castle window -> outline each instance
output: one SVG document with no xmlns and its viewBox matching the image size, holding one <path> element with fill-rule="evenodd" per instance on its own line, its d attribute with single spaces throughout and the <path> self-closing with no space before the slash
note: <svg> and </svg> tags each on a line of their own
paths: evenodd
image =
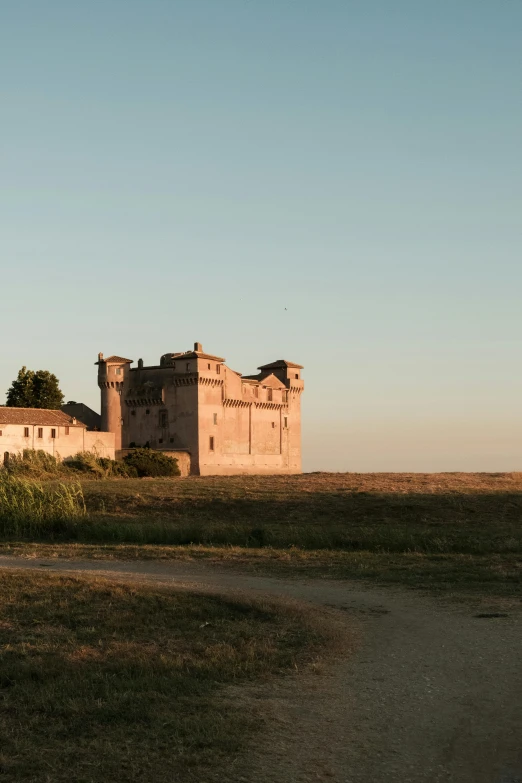
<svg viewBox="0 0 522 783">
<path fill-rule="evenodd" d="M 169 412 L 162 410 L 159 415 L 160 422 L 160 427 L 164 427 L 163 428 L 168 426 L 168 413 Z"/>
<path fill-rule="evenodd" d="M 209 441 L 209 449 L 210 451 L 214 451 L 215 449 L 215 440 L 213 436 L 210 436 Z"/>
<path fill-rule="evenodd" d="M 135 410 L 131 410 L 131 415 L 134 416 L 136 415 L 136 411 Z"/>
<path fill-rule="evenodd" d="M 29 437 L 29 429 L 30 428 L 26 427 L 24 429 L 24 437 L 27 438 Z"/>
<path fill-rule="evenodd" d="M 217 425 L 218 423 L 218 415 L 219 414 L 215 413 L 213 415 L 213 421 L 214 425 Z"/>
<path fill-rule="evenodd" d="M 122 370 L 120 369 L 122 368 L 116 368 L 116 375 L 121 375 Z"/>
<path fill-rule="evenodd" d="M 148 409 L 146 409 L 146 415 L 149 415 L 150 414 L 150 410 Z"/>
<path fill-rule="evenodd" d="M 216 366 L 216 370 L 217 374 L 220 374 L 221 366 L 222 365 L 217 364 Z"/>
<path fill-rule="evenodd" d="M 38 438 L 43 438 L 43 428 L 38 428 Z"/>
<path fill-rule="evenodd" d="M 208 370 L 211 370 L 211 365 L 212 364 L 208 363 Z"/>
<path fill-rule="evenodd" d="M 190 364 L 188 361 L 186 364 L 186 370 L 187 372 L 190 371 Z"/>
<path fill-rule="evenodd" d="M 275 423 L 276 422 L 272 421 L 272 427 L 274 430 L 275 426 Z"/>
<path fill-rule="evenodd" d="M 299 375 L 297 372 L 295 375 L 295 379 L 299 379 Z"/>
<path fill-rule="evenodd" d="M 268 388 L 267 391 L 267 399 L 268 401 L 272 401 L 273 397 L 273 393 L 271 388 Z"/>
<path fill-rule="evenodd" d="M 161 444 L 163 443 L 163 439 L 161 437 L 159 440 L 160 445 Z"/>
<path fill-rule="evenodd" d="M 288 391 L 283 391 L 282 396 L 282 401 L 285 403 L 289 402 L 288 401 Z"/>
<path fill-rule="evenodd" d="M 259 395 L 259 388 L 260 387 L 256 386 L 254 388 L 254 395 L 257 399 Z"/>
<path fill-rule="evenodd" d="M 174 438 L 172 437 L 170 437 L 170 443 L 173 443 L 174 442 Z"/>
<path fill-rule="evenodd" d="M 286 417 L 284 417 L 284 427 L 285 429 L 288 428 L 288 418 Z"/>
<path fill-rule="evenodd" d="M 0 430 L 0 436 L 2 436 L 2 430 Z"/>
<path fill-rule="evenodd" d="M 56 429 L 52 428 L 51 431 L 51 438 L 54 439 L 56 438 Z"/>
<path fill-rule="evenodd" d="M 70 428 L 68 427 L 70 426 L 65 426 L 65 435 L 69 435 Z"/>
</svg>

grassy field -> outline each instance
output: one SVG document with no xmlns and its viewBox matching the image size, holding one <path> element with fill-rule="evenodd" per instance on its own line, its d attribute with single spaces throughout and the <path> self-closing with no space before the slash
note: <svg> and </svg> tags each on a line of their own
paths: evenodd
<svg viewBox="0 0 522 783">
<path fill-rule="evenodd" d="M 38 781 L 42 783 L 83 783 L 155 781 L 198 781 L 222 775 L 220 762 L 235 753 L 257 720 L 226 698 L 224 686 L 282 672 L 313 661 L 319 650 L 335 640 L 335 632 L 313 612 L 282 604 L 250 602 L 144 586 L 50 575 L 0 572 L 0 780 L 5 781 Z"/>
<path fill-rule="evenodd" d="M 204 558 L 231 565 L 288 574 L 311 574 L 344 578 L 360 578 L 440 589 L 468 587 L 512 594 L 519 589 L 522 576 L 522 473 L 482 474 L 315 474 L 288 476 L 82 481 L 88 515 L 57 535 L 24 537 L 4 536 L 0 551 L 22 554 L 100 557 Z"/>
</svg>

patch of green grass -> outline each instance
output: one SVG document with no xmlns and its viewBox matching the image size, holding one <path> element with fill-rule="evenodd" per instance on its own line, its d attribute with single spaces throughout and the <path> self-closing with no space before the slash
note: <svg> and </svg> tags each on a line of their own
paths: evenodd
<svg viewBox="0 0 522 783">
<path fill-rule="evenodd" d="M 61 532 L 61 539 L 86 543 L 225 546 L 286 548 L 295 547 L 310 550 L 366 551 L 391 553 L 418 552 L 429 554 L 522 554 L 522 474 L 305 474 L 296 476 L 252 476 L 97 481 L 86 480 L 82 482 L 88 514 L 80 526 L 74 521 Z M 44 540 L 57 535 L 41 530 L 40 540 Z"/>
<path fill-rule="evenodd" d="M 70 535 L 76 529 L 79 519 L 87 514 L 81 485 L 77 483 L 45 482 L 11 475 L 4 471 L 0 475 L 0 534 L 4 537 L 13 536 L 17 537 L 52 538 L 58 534 Z"/>
<path fill-rule="evenodd" d="M 101 580 L 14 572 L 0 574 L 0 778 L 4 781 L 80 782 L 195 781 L 212 779 L 211 770 L 219 774 L 220 762 L 240 747 L 246 733 L 255 727 L 255 720 L 227 699 L 223 686 L 289 670 L 313 658 L 332 637 L 332 631 L 313 613 L 289 605 L 233 599 Z"/>
<path fill-rule="evenodd" d="M 522 557 L 522 473 L 477 474 L 316 474 L 289 476 L 245 476 L 174 479 L 82 481 L 88 514 L 81 524 L 74 522 L 53 539 L 54 552 L 78 552 L 77 556 L 145 558 L 201 558 L 243 568 L 349 579 L 360 578 L 434 588 L 467 584 L 474 589 L 514 592 L 520 588 L 520 564 Z M 31 546 L 53 540 L 52 536 L 42 534 L 29 536 L 4 536 L 4 546 L 12 553 L 15 540 L 28 552 Z"/>
<path fill-rule="evenodd" d="M 522 553 L 522 476 L 518 474 L 442 474 L 433 476 L 332 474 L 307 474 L 296 476 L 210 477 L 173 481 L 86 483 L 84 487 L 91 515 L 89 525 L 78 530 L 76 540 L 87 542 L 126 543 L 168 545 L 190 545 L 289 548 L 384 552 L 465 553 L 469 554 Z"/>
</svg>

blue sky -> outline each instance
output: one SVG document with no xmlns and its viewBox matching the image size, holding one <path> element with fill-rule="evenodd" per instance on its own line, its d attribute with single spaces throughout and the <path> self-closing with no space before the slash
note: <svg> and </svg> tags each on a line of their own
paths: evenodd
<svg viewBox="0 0 522 783">
<path fill-rule="evenodd" d="M 304 364 L 304 466 L 310 470 L 521 470 L 522 462 L 521 386 L 522 114 L 522 4 L 513 0 L 394 0 L 89 0 L 19 0 L 3 3 L 0 33 L 0 252 L 2 279 L 0 390 L 6 389 L 21 365 L 55 371 L 67 397 L 99 407 L 94 363 L 98 350 L 156 363 L 162 352 L 188 349 L 197 340 L 244 374 L 278 357 Z"/>
</svg>

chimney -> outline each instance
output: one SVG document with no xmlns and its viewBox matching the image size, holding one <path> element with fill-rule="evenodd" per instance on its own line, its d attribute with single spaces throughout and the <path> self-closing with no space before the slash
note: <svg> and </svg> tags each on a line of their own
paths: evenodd
<svg viewBox="0 0 522 783">
<path fill-rule="evenodd" d="M 100 352 L 98 355 L 98 361 L 101 362 L 104 360 L 104 356 L 103 353 Z"/>
<path fill-rule="evenodd" d="M 141 369 L 143 368 L 144 364 L 143 359 L 141 358 L 139 359 L 138 360 L 138 368 Z"/>
<path fill-rule="evenodd" d="M 203 352 L 202 344 L 198 342 L 195 342 L 194 345 L 194 351 L 197 352 Z"/>
</svg>

